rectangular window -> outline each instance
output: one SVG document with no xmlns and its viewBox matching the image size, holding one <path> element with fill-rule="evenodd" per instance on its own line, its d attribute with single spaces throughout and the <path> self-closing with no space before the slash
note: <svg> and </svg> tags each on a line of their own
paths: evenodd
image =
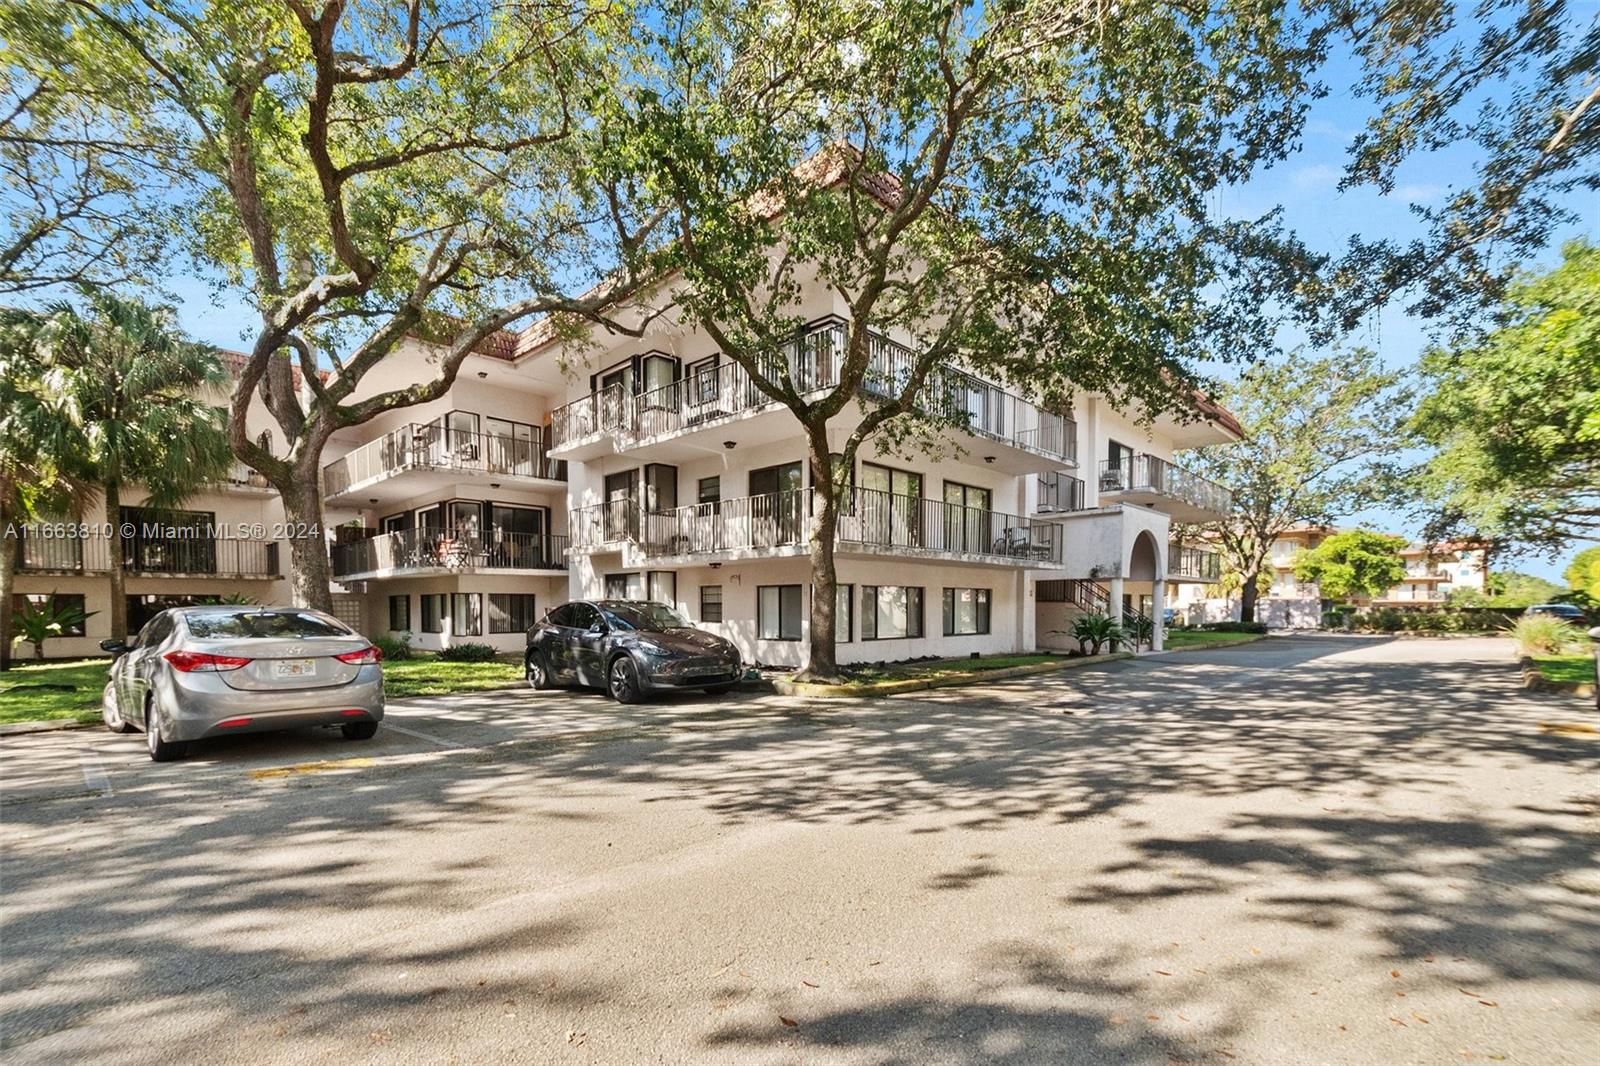
<svg viewBox="0 0 1600 1066">
<path fill-rule="evenodd" d="M 699 478 L 697 488 L 697 504 L 717 503 L 721 500 L 720 479 L 721 475 Z"/>
<path fill-rule="evenodd" d="M 919 587 L 897 586 L 862 586 L 862 640 L 917 638 L 923 637 L 923 589 Z"/>
<path fill-rule="evenodd" d="M 802 586 L 798 585 L 758 586 L 758 638 L 766 640 L 797 641 L 801 639 L 802 606 Z"/>
<path fill-rule="evenodd" d="M 81 614 L 85 609 L 85 596 L 81 594 L 55 593 L 53 594 L 12 594 L 12 608 L 14 613 L 36 610 L 47 610 L 46 606 L 53 596 L 55 609 L 59 612 L 74 609 Z M 54 636 L 67 637 L 79 637 L 85 635 L 85 626 L 82 620 L 64 627 Z M 11 543 L 5 545 L 5 550 L 14 550 Z"/>
<path fill-rule="evenodd" d="M 605 598 L 610 599 L 641 600 L 645 598 L 645 590 L 643 574 L 636 572 L 606 574 L 604 580 Z"/>
<path fill-rule="evenodd" d="M 411 630 L 410 613 L 410 595 L 392 595 L 388 597 L 389 609 L 389 630 L 393 632 L 402 632 Z"/>
<path fill-rule="evenodd" d="M 990 630 L 991 602 L 991 590 L 970 588 L 944 588 L 943 593 L 943 634 L 947 636 L 988 634 Z"/>
<path fill-rule="evenodd" d="M 421 598 L 421 609 L 422 629 L 423 633 L 441 633 L 443 629 L 443 618 L 446 611 L 446 594 L 423 594 Z"/>
<path fill-rule="evenodd" d="M 489 633 L 509 633 L 524 632 L 532 627 L 535 621 L 535 596 L 531 594 L 489 594 Z"/>
<path fill-rule="evenodd" d="M 482 631 L 481 608 L 481 595 L 476 593 L 455 593 L 452 598 L 452 636 L 475 636 L 480 635 Z"/>
<path fill-rule="evenodd" d="M 853 626 L 854 585 L 839 583 L 836 587 L 836 606 L 835 637 L 836 643 L 847 643 L 852 641 Z"/>
<path fill-rule="evenodd" d="M 722 588 L 719 584 L 700 587 L 700 607 L 701 621 L 711 623 L 719 623 L 723 621 L 723 611 Z"/>
<path fill-rule="evenodd" d="M 651 571 L 647 575 L 648 599 L 653 602 L 675 607 L 677 602 L 676 595 L 676 573 L 671 571 Z"/>
</svg>

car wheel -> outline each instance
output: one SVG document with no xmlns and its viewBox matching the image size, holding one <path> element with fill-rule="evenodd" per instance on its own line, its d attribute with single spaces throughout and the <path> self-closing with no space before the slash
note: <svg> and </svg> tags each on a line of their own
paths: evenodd
<svg viewBox="0 0 1600 1066">
<path fill-rule="evenodd" d="M 150 756 L 153 761 L 160 762 L 174 761 L 180 759 L 186 754 L 187 744 L 167 741 L 161 735 L 159 718 L 152 700 L 146 711 L 145 726 Z"/>
<path fill-rule="evenodd" d="M 639 703 L 643 697 L 636 666 L 633 661 L 627 654 L 616 656 L 607 673 L 608 691 L 612 698 L 623 704 Z"/>
<path fill-rule="evenodd" d="M 530 651 L 527 655 L 525 661 L 525 675 L 529 686 L 535 690 L 546 690 L 552 687 L 550 672 L 542 653 L 535 651 Z"/>
<path fill-rule="evenodd" d="M 342 725 L 341 730 L 343 737 L 348 740 L 367 740 L 373 738 L 377 731 L 379 723 L 375 721 L 361 721 Z"/>
<path fill-rule="evenodd" d="M 108 684 L 104 691 L 102 701 L 102 712 L 103 720 L 107 728 L 114 733 L 126 734 L 135 732 L 137 728 L 123 720 L 117 701 L 114 684 Z"/>
</svg>

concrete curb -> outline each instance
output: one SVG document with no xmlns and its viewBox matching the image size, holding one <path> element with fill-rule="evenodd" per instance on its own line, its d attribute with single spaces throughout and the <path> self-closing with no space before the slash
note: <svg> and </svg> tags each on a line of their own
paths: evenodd
<svg viewBox="0 0 1600 1066">
<path fill-rule="evenodd" d="M 1579 697 L 1592 697 L 1596 694 L 1594 682 L 1566 682 L 1552 681 L 1544 678 L 1533 659 L 1524 655 L 1520 660 L 1522 675 L 1522 687 L 1526 690 L 1550 693 L 1570 694 Z"/>
<path fill-rule="evenodd" d="M 855 682 L 838 685 L 827 685 L 773 679 L 772 684 L 775 691 L 783 695 L 816 698 L 837 698 L 878 697 L 937 688 L 964 686 L 997 680 L 1048 673 L 1135 657 L 1132 652 L 1119 652 L 1092 656 L 1065 658 L 1058 661 L 981 671 L 968 671 L 935 678 L 920 678 L 875 682 Z"/>
<path fill-rule="evenodd" d="M 48 720 L 0 724 L 0 736 L 92 728 L 100 724 L 99 720 L 87 721 L 80 721 L 73 719 L 51 719 Z"/>
</svg>

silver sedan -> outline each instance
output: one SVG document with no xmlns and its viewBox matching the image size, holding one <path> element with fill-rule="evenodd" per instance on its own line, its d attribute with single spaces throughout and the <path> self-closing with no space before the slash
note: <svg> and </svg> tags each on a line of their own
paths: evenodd
<svg viewBox="0 0 1600 1066">
<path fill-rule="evenodd" d="M 145 731 L 152 760 L 167 761 L 183 757 L 190 741 L 233 733 L 282 730 L 308 726 L 339 725 L 346 739 L 363 740 L 373 737 L 384 712 L 381 654 L 371 643 L 330 615 L 303 608 L 216 606 L 167 609 L 154 616 L 130 643 L 107 640 L 100 647 L 116 656 L 102 702 L 105 725 L 116 732 Z"/>
</svg>

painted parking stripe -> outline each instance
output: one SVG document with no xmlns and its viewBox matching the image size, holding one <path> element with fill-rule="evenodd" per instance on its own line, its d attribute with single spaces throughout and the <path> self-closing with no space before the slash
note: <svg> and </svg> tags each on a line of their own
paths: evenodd
<svg viewBox="0 0 1600 1066">
<path fill-rule="evenodd" d="M 91 754 L 83 753 L 80 757 L 80 766 L 86 787 L 91 791 L 98 792 L 103 796 L 112 795 L 114 791 L 107 774 L 99 762 Z"/>
<path fill-rule="evenodd" d="M 383 728 L 391 730 L 447 748 L 456 749 L 465 748 L 463 744 L 441 738 L 396 724 L 390 719 L 384 719 Z"/>
</svg>

